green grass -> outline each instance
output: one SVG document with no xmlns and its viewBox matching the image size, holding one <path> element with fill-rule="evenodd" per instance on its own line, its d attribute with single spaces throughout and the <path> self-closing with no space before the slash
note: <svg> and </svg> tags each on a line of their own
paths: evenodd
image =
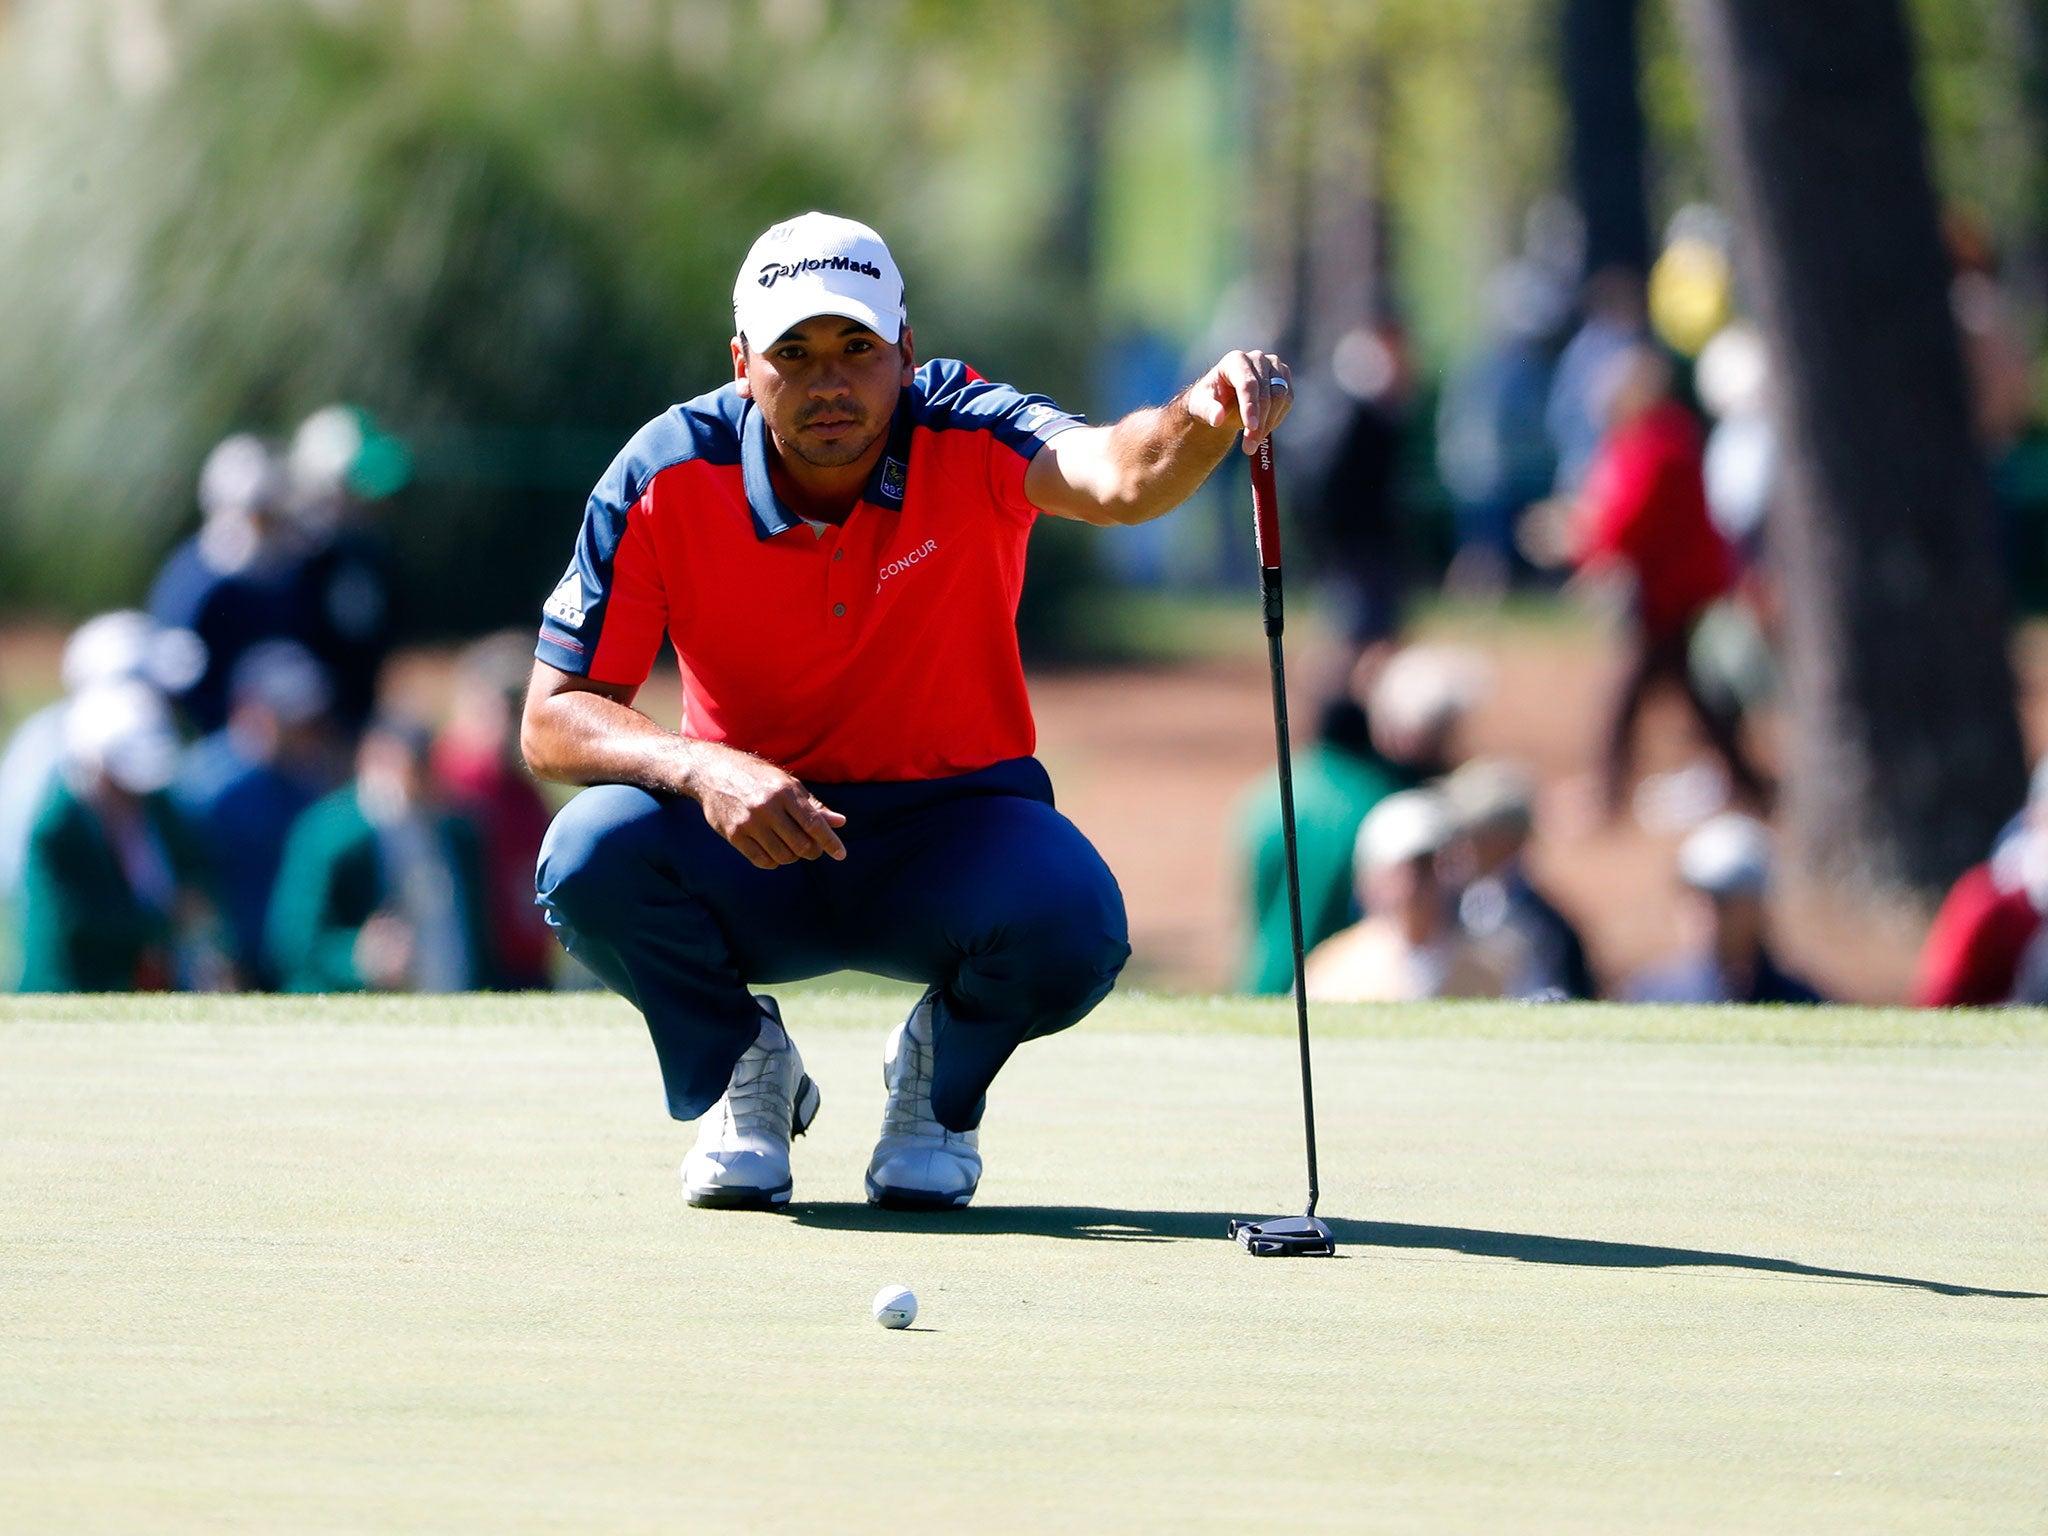
<svg viewBox="0 0 2048 1536">
<path fill-rule="evenodd" d="M 1278 1506 L 1290 1528 L 1408 1531 L 1975 1531 L 2041 1529 L 2048 1508 L 2048 1032 L 2041 1015 L 1467 1007 L 1318 1011 L 1326 1209 L 1344 1246 L 1336 1261 L 1251 1261 L 1219 1236 L 1225 1216 L 1286 1209 L 1301 1181 L 1287 1005 L 1120 996 L 1074 1033 L 1023 1051 L 991 1098 L 983 1195 L 971 1213 L 918 1220 L 869 1212 L 859 1179 L 880 1108 L 879 1045 L 901 993 L 796 988 L 787 1009 L 826 1104 L 797 1154 L 798 1203 L 784 1216 L 689 1211 L 674 1178 L 689 1132 L 662 1117 L 652 1054 L 633 1014 L 613 999 L 8 999 L 0 1024 L 0 1529 L 27 1531 L 1242 1530 Z M 921 1330 L 886 1334 L 865 1309 L 885 1281 L 917 1289 Z"/>
</svg>

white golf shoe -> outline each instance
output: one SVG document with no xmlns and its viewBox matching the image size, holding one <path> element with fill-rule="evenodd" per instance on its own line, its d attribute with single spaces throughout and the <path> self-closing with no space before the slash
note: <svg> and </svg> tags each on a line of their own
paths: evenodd
<svg viewBox="0 0 2048 1536">
<path fill-rule="evenodd" d="M 792 1187 L 790 1152 L 792 1137 L 804 1133 L 817 1113 L 821 1095 L 784 1028 L 774 999 L 760 998 L 762 1021 L 757 1039 L 735 1065 L 725 1094 L 700 1118 L 698 1139 L 680 1167 L 687 1198 L 691 1206 L 731 1208 L 778 1208 L 788 1202 Z"/>
<path fill-rule="evenodd" d="M 881 1132 L 865 1178 L 869 1203 L 893 1209 L 942 1210 L 966 1207 L 975 1193 L 982 1168 L 977 1131 L 951 1132 L 937 1122 L 932 1113 L 931 1094 L 934 1062 L 932 996 L 928 994 L 890 1036 L 885 1053 L 884 1080 L 889 1092 Z"/>
</svg>

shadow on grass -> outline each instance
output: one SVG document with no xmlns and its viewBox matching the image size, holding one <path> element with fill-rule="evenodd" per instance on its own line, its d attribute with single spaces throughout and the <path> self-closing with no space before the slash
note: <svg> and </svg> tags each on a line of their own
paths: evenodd
<svg viewBox="0 0 2048 1536">
<path fill-rule="evenodd" d="M 1341 1250 L 1398 1249 L 1431 1250 L 1571 1267 L 1642 1269 L 1700 1267 L 1741 1269 L 1810 1279 L 1855 1282 L 1911 1288 L 1945 1296 L 2048 1300 L 2048 1293 L 1991 1289 L 1902 1276 L 1829 1268 L 1766 1256 L 1499 1231 L 1336 1219 L 1325 1219 Z M 1218 1213 L 1149 1211 L 1077 1206 L 986 1207 L 946 1213 L 897 1213 L 855 1203 L 795 1202 L 786 1209 L 799 1225 L 841 1230 L 938 1233 L 952 1235 L 1030 1235 L 1083 1240 L 1150 1243 L 1190 1240 L 1224 1240 L 1229 1216 Z"/>
</svg>

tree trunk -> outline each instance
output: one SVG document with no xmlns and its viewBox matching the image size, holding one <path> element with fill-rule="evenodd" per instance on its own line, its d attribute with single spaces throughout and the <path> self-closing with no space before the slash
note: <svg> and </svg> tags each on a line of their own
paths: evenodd
<svg viewBox="0 0 2048 1536">
<path fill-rule="evenodd" d="M 1650 243 L 1645 180 L 1645 128 L 1638 90 L 1637 0 L 1566 0 L 1563 16 L 1563 76 L 1570 117 L 1570 157 L 1574 192 L 1586 223 L 1585 274 L 1618 267 L 1643 276 L 1649 269 Z"/>
<path fill-rule="evenodd" d="M 1966 377 L 1948 297 L 1950 279 L 1913 91 L 1911 47 L 1898 0 L 1682 0 L 1708 104 L 1718 172 L 1742 234 L 1750 295 L 1771 346 L 1785 452 L 1783 492 L 1771 532 L 1786 591 L 1785 647 L 1792 730 L 1786 807 L 1795 845 L 1810 873 L 1872 892 L 1933 894 L 1987 852 L 1997 828 L 2023 800 L 2024 771 L 1986 471 L 1972 439 Z"/>
</svg>

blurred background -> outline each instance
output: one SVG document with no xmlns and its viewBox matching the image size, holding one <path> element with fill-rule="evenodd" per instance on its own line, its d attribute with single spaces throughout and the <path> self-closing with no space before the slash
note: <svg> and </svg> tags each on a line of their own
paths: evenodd
<svg viewBox="0 0 2048 1536">
<path fill-rule="evenodd" d="M 463 987 L 571 983 L 526 903 L 547 800 L 518 769 L 509 732 L 538 610 L 566 561 L 586 492 L 640 422 L 725 380 L 733 269 L 762 227 L 811 207 L 872 222 L 901 261 L 920 345 L 1104 420 L 1167 397 L 1230 346 L 1280 349 L 1303 387 L 1286 431 L 1291 651 L 1322 994 L 2036 1001 L 2048 868 L 2025 808 L 2048 682 L 2048 450 L 2037 412 L 2048 322 L 2048 2 L 1879 0 L 1780 9 L 1761 0 L 1045 0 L 0 0 L 0 802 L 4 966 L 24 987 Z M 1054 781 L 1125 883 L 1143 985 L 1284 991 L 1264 670 L 1243 477 L 1234 462 L 1183 512 L 1133 531 L 1041 525 L 1020 625 Z M 672 670 L 642 700 L 674 718 Z"/>
</svg>

